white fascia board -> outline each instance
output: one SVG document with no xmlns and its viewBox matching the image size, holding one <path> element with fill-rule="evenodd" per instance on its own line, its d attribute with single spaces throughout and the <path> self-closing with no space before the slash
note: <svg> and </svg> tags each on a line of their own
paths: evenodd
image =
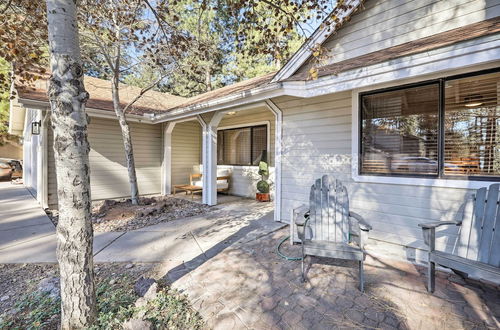
<svg viewBox="0 0 500 330">
<path fill-rule="evenodd" d="M 320 26 L 306 41 L 284 66 L 280 69 L 271 82 L 277 82 L 288 78 L 294 74 L 307 60 L 311 56 L 313 47 L 318 44 L 323 44 L 332 34 L 336 32 L 338 28 L 338 24 L 343 25 L 345 18 L 350 16 L 361 4 L 359 0 L 347 0 L 343 5 L 353 7 L 345 11 L 336 10 L 335 15 L 339 18 L 340 22 L 336 24 L 332 24 L 329 26 Z"/>
<path fill-rule="evenodd" d="M 404 57 L 374 65 L 344 72 L 305 82 L 305 88 L 301 88 L 302 82 L 283 82 L 284 88 L 299 97 L 312 97 L 381 84 L 386 82 L 418 77 L 425 75 L 449 71 L 499 61 L 500 57 L 500 34 L 483 42 L 457 45 Z"/>
<path fill-rule="evenodd" d="M 48 102 L 44 101 L 28 99 L 23 98 L 19 98 L 18 102 L 25 107 L 35 108 L 38 110 L 44 110 L 50 108 L 50 104 Z M 86 106 L 86 111 L 89 116 L 93 117 L 114 119 L 117 120 L 116 114 L 112 111 L 105 110 L 87 107 Z M 153 120 L 148 117 L 144 116 L 137 115 L 131 114 L 126 114 L 127 121 L 145 123 L 149 124 L 153 124 Z"/>
<path fill-rule="evenodd" d="M 234 94 L 194 106 L 180 109 L 177 111 L 162 115 L 156 116 L 153 120 L 154 123 L 159 123 L 166 122 L 214 111 L 225 110 L 230 111 L 231 109 L 252 103 L 261 102 L 271 98 L 283 95 L 283 91 L 281 87 L 281 83 L 277 83 L 266 86 L 253 89 L 240 93 Z"/>
</svg>

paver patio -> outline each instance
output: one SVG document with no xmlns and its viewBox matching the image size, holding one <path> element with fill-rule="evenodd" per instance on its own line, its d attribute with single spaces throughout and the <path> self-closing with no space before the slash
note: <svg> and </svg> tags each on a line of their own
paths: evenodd
<svg viewBox="0 0 500 330">
<path fill-rule="evenodd" d="M 500 287 L 472 280 L 464 281 L 455 275 L 439 272 L 436 293 L 432 295 L 426 292 L 424 269 L 410 263 L 381 259 L 369 255 L 366 265 L 366 293 L 362 293 L 357 289 L 358 281 L 356 264 L 314 258 L 308 273 L 308 283 L 300 282 L 300 262 L 281 259 L 275 252 L 276 244 L 289 233 L 287 228 L 256 239 L 243 239 L 227 247 L 212 258 L 199 265 L 196 269 L 187 271 L 178 279 L 171 279 L 169 270 L 167 277 L 174 281 L 173 285 L 187 294 L 196 308 L 206 319 L 209 327 L 220 329 L 320 329 L 343 328 L 424 329 L 500 328 Z M 287 244 L 284 250 L 290 255 L 299 255 L 299 247 Z"/>
</svg>

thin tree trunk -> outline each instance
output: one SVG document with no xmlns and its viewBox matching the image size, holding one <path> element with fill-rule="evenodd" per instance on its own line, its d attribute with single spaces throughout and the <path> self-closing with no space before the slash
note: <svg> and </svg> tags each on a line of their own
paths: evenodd
<svg viewBox="0 0 500 330">
<path fill-rule="evenodd" d="M 138 188 L 134 157 L 133 152 L 133 148 L 130 130 L 128 123 L 127 123 L 125 114 L 123 110 L 120 105 L 119 94 L 119 82 L 116 74 L 112 82 L 112 94 L 114 109 L 121 129 L 125 152 L 128 174 L 131 193 L 131 198 L 132 204 L 138 205 Z"/>
<path fill-rule="evenodd" d="M 212 89 L 212 84 L 211 80 L 212 76 L 211 75 L 211 71 L 209 67 L 206 67 L 205 72 L 205 78 L 206 92 L 211 91 Z"/>
<path fill-rule="evenodd" d="M 93 231 L 90 217 L 91 199 L 90 193 L 89 152 L 90 148 L 87 139 L 87 130 L 88 118 L 85 111 L 85 105 L 89 94 L 84 90 L 76 17 L 76 0 L 47 0 L 48 26 L 52 73 L 49 84 L 49 97 L 51 108 L 51 117 L 54 136 L 54 152 L 58 192 L 59 221 L 57 227 L 57 257 L 59 264 L 61 280 L 61 296 L 62 302 L 61 329 L 77 329 L 91 326 L 96 318 L 96 303 L 93 267 Z"/>
</svg>

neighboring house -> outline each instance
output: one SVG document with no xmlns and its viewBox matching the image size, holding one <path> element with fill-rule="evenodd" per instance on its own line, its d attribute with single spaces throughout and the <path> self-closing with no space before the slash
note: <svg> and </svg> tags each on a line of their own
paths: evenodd
<svg viewBox="0 0 500 330">
<path fill-rule="evenodd" d="M 203 94 L 174 106 L 164 106 L 164 111 L 144 120 L 150 131 L 157 130 L 163 141 L 162 155 L 158 148 L 150 151 L 157 156 L 155 165 L 163 159 L 163 166 L 152 166 L 152 173 L 161 179 L 161 193 L 170 193 L 174 184 L 185 183 L 189 170 L 203 173 L 203 202 L 210 205 L 217 204 L 216 179 L 219 172 L 230 171 L 232 176 L 231 193 L 250 197 L 255 191 L 258 155 L 267 150 L 272 172 L 275 220 L 289 223 L 292 209 L 308 202 L 310 185 L 323 174 L 334 175 L 345 182 L 349 190 L 352 209 L 367 219 L 373 226 L 370 236 L 373 243 L 390 244 L 409 258 L 417 258 L 424 245 L 418 223 L 461 217 L 463 203 L 475 189 L 500 181 L 500 2 L 487 0 L 412 0 L 366 0 L 362 6 L 359 1 L 345 0 L 353 8 L 335 13 L 342 21 L 330 30 L 319 28 L 279 72 L 252 79 Z M 318 68 L 310 49 L 318 43 L 332 52 L 330 58 Z M 438 238 L 438 248 L 451 249 L 457 233 L 451 231 L 447 238 Z M 312 67 L 318 74 L 318 79 L 311 79 L 309 71 Z M 110 186 L 108 179 L 99 192 Z"/>
</svg>

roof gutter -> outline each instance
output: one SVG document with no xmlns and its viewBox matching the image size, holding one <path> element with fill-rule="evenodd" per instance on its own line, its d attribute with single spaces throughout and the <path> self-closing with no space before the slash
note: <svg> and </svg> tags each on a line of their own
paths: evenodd
<svg viewBox="0 0 500 330">
<path fill-rule="evenodd" d="M 154 123 L 158 123 L 181 119 L 212 111 L 227 109 L 233 108 L 245 104 L 258 102 L 273 97 L 282 96 L 282 83 L 279 82 L 264 86 L 229 95 L 206 102 L 174 110 L 164 114 L 157 115 L 153 120 Z"/>
</svg>

